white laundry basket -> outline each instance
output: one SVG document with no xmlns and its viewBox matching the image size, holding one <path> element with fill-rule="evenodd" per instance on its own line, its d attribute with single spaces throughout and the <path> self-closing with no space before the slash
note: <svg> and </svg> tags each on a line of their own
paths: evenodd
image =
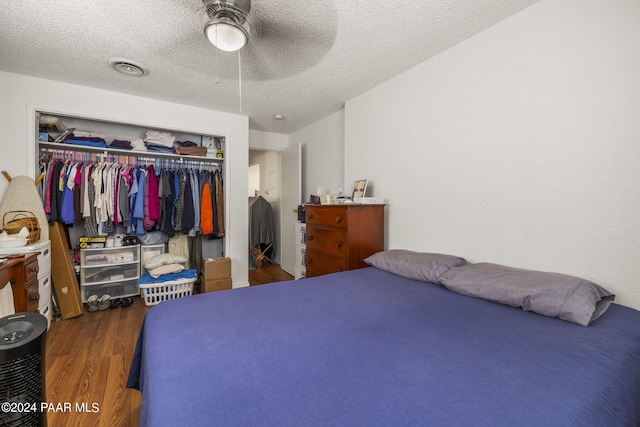
<svg viewBox="0 0 640 427">
<path fill-rule="evenodd" d="M 181 279 L 156 283 L 139 284 L 140 292 L 146 306 L 153 306 L 159 303 L 167 300 L 179 298 L 192 295 L 193 291 L 193 286 L 196 279 L 192 278 L 193 279 Z"/>
</svg>

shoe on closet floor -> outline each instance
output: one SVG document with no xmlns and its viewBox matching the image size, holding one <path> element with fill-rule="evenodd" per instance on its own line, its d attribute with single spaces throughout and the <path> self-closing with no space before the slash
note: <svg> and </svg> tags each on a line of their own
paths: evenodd
<svg viewBox="0 0 640 427">
<path fill-rule="evenodd" d="M 102 311 L 109 309 L 111 304 L 110 299 L 111 298 L 109 294 L 103 294 L 98 300 L 98 309 Z"/>
<path fill-rule="evenodd" d="M 87 300 L 87 308 L 89 312 L 94 312 L 98 311 L 98 296 L 96 295 L 90 295 Z"/>
<path fill-rule="evenodd" d="M 112 309 L 121 306 L 124 308 L 129 307 L 133 302 L 132 298 L 128 297 L 124 297 L 122 298 L 117 298 L 111 301 L 111 307 Z"/>
</svg>

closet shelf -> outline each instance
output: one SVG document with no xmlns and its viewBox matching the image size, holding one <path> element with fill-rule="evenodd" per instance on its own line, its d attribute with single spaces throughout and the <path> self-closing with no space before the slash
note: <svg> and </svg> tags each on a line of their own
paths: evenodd
<svg viewBox="0 0 640 427">
<path fill-rule="evenodd" d="M 181 161 L 192 161 L 214 163 L 223 163 L 225 159 L 219 158 L 184 155 L 144 151 L 126 150 L 107 148 L 84 146 L 70 144 L 47 142 L 39 141 L 38 143 L 39 147 L 51 150 L 76 151 L 80 152 L 119 156 L 148 157 L 174 160 Z"/>
</svg>

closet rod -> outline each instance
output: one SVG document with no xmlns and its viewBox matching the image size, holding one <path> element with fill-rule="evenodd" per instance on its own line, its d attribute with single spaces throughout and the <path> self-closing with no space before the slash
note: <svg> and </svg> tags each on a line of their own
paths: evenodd
<svg viewBox="0 0 640 427">
<path fill-rule="evenodd" d="M 221 162 L 214 162 L 206 161 L 201 158 L 196 159 L 186 159 L 182 157 L 166 157 L 162 158 L 154 157 L 139 156 L 127 154 L 106 154 L 102 152 L 97 152 L 89 153 L 81 151 L 75 151 L 56 149 L 49 149 L 41 146 L 40 157 L 41 161 L 45 159 L 54 158 L 73 161 L 93 162 L 98 163 L 103 162 L 134 166 L 145 166 L 154 165 L 156 169 L 166 168 L 175 169 L 180 169 L 187 168 L 197 170 L 218 170 L 222 171 L 223 167 Z"/>
<path fill-rule="evenodd" d="M 106 156 L 109 155 L 121 156 L 123 155 L 137 157 L 151 157 L 161 159 L 172 159 L 183 161 L 195 161 L 211 163 L 221 163 L 225 160 L 222 158 L 217 158 L 197 156 L 181 155 L 166 153 L 160 153 L 145 151 L 124 150 L 103 148 L 98 147 L 76 146 L 68 144 L 40 142 L 38 144 L 40 148 L 45 148 L 53 150 L 62 150 L 72 152 L 97 153 L 101 153 Z"/>
</svg>

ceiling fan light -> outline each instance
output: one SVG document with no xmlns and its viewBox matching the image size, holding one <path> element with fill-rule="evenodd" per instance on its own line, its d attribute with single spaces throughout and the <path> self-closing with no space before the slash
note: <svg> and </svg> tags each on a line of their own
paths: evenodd
<svg viewBox="0 0 640 427">
<path fill-rule="evenodd" d="M 219 49 L 229 52 L 237 51 L 246 45 L 248 40 L 248 35 L 245 29 L 230 19 L 226 18 L 219 18 L 210 20 L 205 27 L 205 33 L 210 42 Z"/>
</svg>

